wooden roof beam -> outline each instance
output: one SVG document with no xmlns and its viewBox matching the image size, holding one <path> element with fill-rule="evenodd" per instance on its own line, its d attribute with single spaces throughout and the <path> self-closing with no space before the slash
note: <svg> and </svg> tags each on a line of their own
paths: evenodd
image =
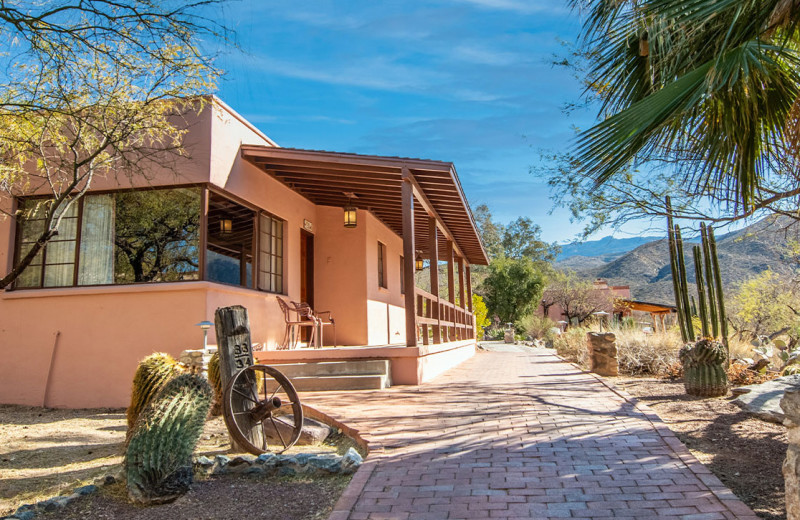
<svg viewBox="0 0 800 520">
<path fill-rule="evenodd" d="M 436 219 L 437 225 L 447 239 L 453 243 L 453 246 L 458 256 L 463 257 L 465 256 L 455 239 L 453 234 L 443 220 L 414 178 L 407 166 L 403 166 L 402 172 L 403 180 L 409 182 L 412 187 L 414 196 L 427 214 Z"/>
</svg>

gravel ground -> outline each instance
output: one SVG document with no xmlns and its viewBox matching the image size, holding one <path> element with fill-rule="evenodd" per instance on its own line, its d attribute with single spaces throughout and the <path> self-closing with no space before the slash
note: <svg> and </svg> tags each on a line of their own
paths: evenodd
<svg viewBox="0 0 800 520">
<path fill-rule="evenodd" d="M 734 493 L 747 504 L 762 518 L 772 520 L 782 520 L 786 518 L 782 466 L 787 447 L 786 429 L 782 426 L 757 419 L 730 402 L 732 396 L 717 398 L 699 398 L 686 395 L 682 384 L 654 378 L 613 377 L 608 379 L 653 409 L 694 455 L 714 473 Z"/>
<path fill-rule="evenodd" d="M 185 518 L 196 520 L 234 520 L 249 519 L 272 520 L 314 520 L 327 518 L 350 479 L 342 476 L 318 478 L 312 480 L 293 478 L 261 478 L 250 476 L 223 475 L 194 483 L 191 490 L 173 503 L 147 507 L 136 506 L 126 501 L 126 488 L 120 484 L 106 487 L 100 492 L 78 500 L 60 511 L 38 516 L 42 520 L 171 520 Z"/>
<path fill-rule="evenodd" d="M 117 470 L 122 461 L 126 428 L 124 409 L 70 410 L 0 405 L 0 517 L 12 513 L 19 505 L 69 493 L 74 489 Z M 125 504 L 125 489 L 121 485 L 104 488 L 102 494 L 78 501 L 74 508 L 96 507 L 98 514 L 112 514 L 105 517 L 84 513 L 74 518 L 234 518 L 223 515 L 227 508 L 237 512 L 238 518 L 277 518 L 289 520 L 311 519 L 332 507 L 350 477 L 310 479 L 240 479 L 226 476 L 198 482 L 190 493 L 171 506 L 162 506 L 146 510 Z M 223 454 L 233 455 L 223 420 L 218 417 L 207 421 L 195 453 L 206 455 Z M 350 444 L 343 442 L 336 446 L 295 446 L 286 453 L 312 452 L 343 452 Z M 260 497 L 287 497 L 293 502 L 308 505 L 306 509 L 272 505 Z M 278 511 L 281 516 L 253 516 L 249 508 L 268 511 Z M 191 515 L 175 514 L 178 503 L 197 511 Z M 205 510 L 214 511 L 215 516 L 203 516 Z M 157 517 L 162 509 L 171 512 Z"/>
</svg>

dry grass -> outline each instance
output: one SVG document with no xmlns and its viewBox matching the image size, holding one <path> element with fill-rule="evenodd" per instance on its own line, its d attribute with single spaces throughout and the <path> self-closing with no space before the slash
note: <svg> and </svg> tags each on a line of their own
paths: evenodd
<svg viewBox="0 0 800 520">
<path fill-rule="evenodd" d="M 11 513 L 19 505 L 49 498 L 72 490 L 118 470 L 122 461 L 127 423 L 124 409 L 82 410 L 51 409 L 0 404 L 0 508 L 0 516 Z M 199 455 L 232 454 L 226 427 L 221 416 L 207 420 L 196 450 Z M 312 447 L 295 445 L 289 452 L 334 452 L 341 451 L 337 445 L 317 445 Z"/>
<path fill-rule="evenodd" d="M 678 353 L 683 343 L 679 332 L 675 327 L 665 332 L 646 334 L 638 329 L 612 329 L 611 332 L 615 334 L 620 373 L 631 375 L 657 375 L 671 378 L 680 377 L 680 363 L 678 359 Z M 572 328 L 557 338 L 554 343 L 557 353 L 563 357 L 585 368 L 589 367 L 588 349 L 586 334 L 592 330 L 585 328 Z M 737 369 L 731 375 L 733 384 L 750 384 L 773 378 L 771 374 L 762 376 L 751 371 L 749 374 Z M 730 345 L 732 359 L 754 358 L 753 346 L 746 342 L 731 340 Z M 777 358 L 773 360 L 772 366 L 780 366 L 780 362 Z"/>
</svg>

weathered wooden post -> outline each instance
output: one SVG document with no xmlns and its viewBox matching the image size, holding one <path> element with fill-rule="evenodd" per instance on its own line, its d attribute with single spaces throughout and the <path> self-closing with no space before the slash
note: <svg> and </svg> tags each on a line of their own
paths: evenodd
<svg viewBox="0 0 800 520">
<path fill-rule="evenodd" d="M 215 325 L 220 363 L 220 373 L 223 389 L 227 389 L 230 380 L 241 370 L 254 364 L 247 309 L 242 306 L 232 306 L 217 309 L 215 313 Z M 249 410 L 257 404 L 259 392 L 258 383 L 254 377 L 245 377 L 240 379 L 230 393 L 231 403 L 223 403 L 223 410 L 227 406 L 234 410 Z M 229 432 L 233 426 L 229 421 L 235 421 L 235 425 L 255 446 L 263 445 L 263 432 L 259 422 L 252 421 L 249 414 L 237 414 L 223 413 Z M 246 451 L 241 448 L 231 436 L 231 444 L 236 451 Z"/>
</svg>

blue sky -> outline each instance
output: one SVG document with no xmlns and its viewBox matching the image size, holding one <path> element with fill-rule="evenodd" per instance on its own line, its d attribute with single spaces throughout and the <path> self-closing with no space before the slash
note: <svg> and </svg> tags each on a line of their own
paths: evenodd
<svg viewBox="0 0 800 520">
<path fill-rule="evenodd" d="M 228 52 L 219 63 L 228 72 L 218 95 L 282 146 L 453 161 L 471 204 L 487 203 L 497 219 L 506 222 L 520 216 L 528 216 L 542 227 L 544 239 L 555 242 L 573 238 L 580 226 L 570 224 L 566 211 L 548 215 L 551 204 L 546 183 L 528 172 L 539 161 L 539 149 L 564 150 L 572 140 L 572 125 L 585 126 L 592 122 L 592 114 L 565 115 L 561 109 L 564 103 L 577 100 L 581 89 L 569 72 L 552 66 L 553 55 L 565 52 L 560 40 L 573 41 L 578 33 L 579 19 L 558 0 L 444 0 L 425 2 L 313 1 L 271 2 L 244 0 L 226 6 L 225 19 L 234 27 L 243 52 Z"/>
</svg>

